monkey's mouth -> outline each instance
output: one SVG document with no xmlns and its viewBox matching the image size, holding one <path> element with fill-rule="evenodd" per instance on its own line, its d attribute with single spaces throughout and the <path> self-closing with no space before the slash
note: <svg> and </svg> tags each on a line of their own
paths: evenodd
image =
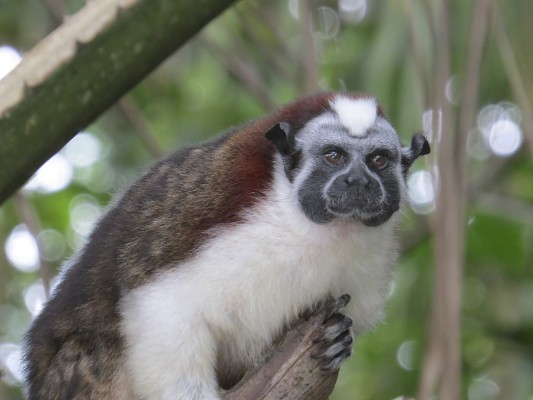
<svg viewBox="0 0 533 400">
<path fill-rule="evenodd" d="M 393 214 L 399 210 L 399 204 L 393 206 L 389 205 L 385 202 L 370 198 L 362 199 L 349 199 L 344 196 L 330 196 L 327 203 L 327 209 L 331 214 L 337 218 L 346 219 L 354 219 L 360 222 L 365 226 L 374 227 L 381 225 L 390 219 Z"/>
</svg>

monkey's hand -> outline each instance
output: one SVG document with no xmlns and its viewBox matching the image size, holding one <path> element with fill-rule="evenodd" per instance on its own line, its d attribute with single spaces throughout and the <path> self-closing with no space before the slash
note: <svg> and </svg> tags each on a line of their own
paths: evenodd
<svg viewBox="0 0 533 400">
<path fill-rule="evenodd" d="M 336 372 L 340 367 L 340 365 L 352 354 L 353 334 L 351 327 L 354 321 L 340 313 L 340 309 L 346 306 L 350 300 L 350 296 L 346 294 L 341 296 L 333 302 L 328 305 L 328 309 L 324 318 L 322 328 L 319 332 L 318 338 L 314 340 L 314 348 L 311 353 L 311 357 L 318 359 L 322 362 L 321 368 L 323 371 Z"/>
</svg>

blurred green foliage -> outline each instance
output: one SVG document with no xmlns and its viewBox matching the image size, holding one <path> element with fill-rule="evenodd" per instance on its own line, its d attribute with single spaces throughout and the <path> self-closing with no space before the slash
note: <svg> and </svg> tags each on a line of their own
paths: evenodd
<svg viewBox="0 0 533 400">
<path fill-rule="evenodd" d="M 127 98 L 165 152 L 208 139 L 231 126 L 258 117 L 274 105 L 280 105 L 308 91 L 325 89 L 373 92 L 405 142 L 422 127 L 423 99 L 409 37 L 410 20 L 418 21 L 414 31 L 419 41 L 423 66 L 433 65 L 436 50 L 432 45 L 425 5 L 432 2 L 413 1 L 414 9 L 407 9 L 408 1 L 351 1 L 313 0 L 312 7 L 314 28 L 313 47 L 306 46 L 302 26 L 307 20 L 298 1 L 277 0 L 269 2 L 244 1 L 217 20 L 132 91 Z M 499 399 L 532 400 L 533 390 L 533 162 L 525 144 L 513 155 L 502 159 L 488 153 L 485 158 L 470 158 L 468 171 L 471 194 L 467 212 L 462 335 L 463 397 L 472 400 Z M 406 210 L 404 237 L 413 238 L 405 248 L 388 305 L 387 320 L 374 331 L 356 340 L 355 356 L 343 367 L 332 399 L 391 399 L 401 395 L 416 396 L 427 338 L 428 317 L 431 312 L 433 268 L 431 235 L 426 226 L 432 223 L 432 215 L 420 216 Z M 73 167 L 73 181 L 62 190 L 50 194 L 24 190 L 22 196 L 30 206 L 30 214 L 39 231 L 52 229 L 60 234 L 59 249 L 45 264 L 54 277 L 63 263 L 83 242 L 83 229 L 75 224 L 87 223 L 154 160 L 129 119 L 114 107 L 87 129 L 99 142 L 99 157 L 89 165 Z M 29 287 L 39 281 L 39 272 L 20 272 L 9 263 L 5 251 L 0 251 L 0 346 L 8 343 L 19 344 L 31 318 L 26 302 Z M 54 23 L 43 3 L 29 0 L 0 0 L 0 45 L 9 45 L 24 53 L 54 28 Z M 533 90 L 531 38 L 533 34 L 533 4 L 530 0 L 497 1 L 509 34 L 513 50 L 529 92 Z M 516 101 L 493 30 L 489 29 L 480 76 L 479 106 Z M 452 67 L 455 79 L 450 100 L 458 107 L 456 95 L 469 77 L 463 75 L 474 2 L 451 1 Z M 17 196 L 0 207 L 0 243 L 4 244 L 16 226 L 30 223 Z M 21 399 L 20 385 L 6 366 L 8 347 L 0 348 L 0 365 L 7 373 L 0 385 L 0 399 Z M 304 77 L 310 52 L 314 60 L 318 81 L 316 87 L 309 86 Z M 362 15 L 343 15 L 342 4 L 364 4 Z M 66 1 L 68 11 L 73 12 L 84 4 L 80 1 Z M 86 215 L 75 214 L 76 204 L 84 204 Z M 251 74 L 259 80 L 259 89 L 245 78 Z"/>
</svg>

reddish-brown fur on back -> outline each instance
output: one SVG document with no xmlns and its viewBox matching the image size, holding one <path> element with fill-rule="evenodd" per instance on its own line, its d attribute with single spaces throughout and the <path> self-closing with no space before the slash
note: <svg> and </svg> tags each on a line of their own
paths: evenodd
<svg viewBox="0 0 533 400">
<path fill-rule="evenodd" d="M 267 188 L 271 181 L 272 175 L 273 157 L 276 150 L 273 144 L 265 138 L 266 132 L 278 122 L 287 122 L 295 132 L 302 128 L 308 121 L 328 109 L 331 93 L 307 97 L 288 105 L 266 117 L 233 132 L 229 135 L 216 155 L 213 173 L 220 176 L 224 181 L 224 190 L 230 193 L 231 202 L 225 204 L 215 223 L 223 223 L 236 222 L 242 210 L 252 205 Z"/>
</svg>

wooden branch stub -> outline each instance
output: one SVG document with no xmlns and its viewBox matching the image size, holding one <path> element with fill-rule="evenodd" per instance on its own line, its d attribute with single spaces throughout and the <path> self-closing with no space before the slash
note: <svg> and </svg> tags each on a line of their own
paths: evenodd
<svg viewBox="0 0 533 400">
<path fill-rule="evenodd" d="M 224 400 L 320 400 L 326 400 L 333 390 L 338 373 L 326 372 L 321 370 L 321 362 L 310 356 L 314 343 L 322 331 L 323 322 L 329 307 L 327 303 L 320 308 L 309 318 L 300 320 L 286 335 L 281 343 L 276 347 L 267 363 L 254 373 L 246 377 L 236 387 L 225 393 Z"/>
</svg>

